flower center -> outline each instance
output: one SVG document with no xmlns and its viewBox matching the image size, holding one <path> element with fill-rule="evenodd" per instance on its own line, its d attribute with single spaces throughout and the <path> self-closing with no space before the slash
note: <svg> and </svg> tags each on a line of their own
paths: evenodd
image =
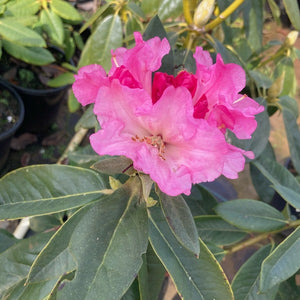
<svg viewBox="0 0 300 300">
<path fill-rule="evenodd" d="M 142 138 L 141 138 L 137 135 L 135 135 L 135 137 L 130 138 L 134 141 L 140 142 L 144 142 L 156 148 L 157 148 L 159 157 L 164 160 L 165 160 L 164 154 L 165 152 L 165 144 L 163 140 L 161 135 L 151 136 L 145 136 Z"/>
</svg>

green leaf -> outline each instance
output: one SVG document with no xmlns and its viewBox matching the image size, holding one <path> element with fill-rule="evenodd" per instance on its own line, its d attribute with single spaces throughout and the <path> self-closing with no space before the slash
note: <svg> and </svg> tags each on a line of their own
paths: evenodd
<svg viewBox="0 0 300 300">
<path fill-rule="evenodd" d="M 80 104 L 77 100 L 72 90 L 73 89 L 70 89 L 68 94 L 68 98 L 67 102 L 69 111 L 70 113 L 74 113 L 79 110 L 81 105 Z"/>
<path fill-rule="evenodd" d="M 98 158 L 98 162 L 97 162 L 91 167 L 94 169 L 98 171 L 99 172 L 111 175 L 117 174 L 121 174 L 132 165 L 132 160 L 124 156 L 109 156 L 99 160 L 99 156 Z"/>
<path fill-rule="evenodd" d="M 111 50 L 122 46 L 122 26 L 120 17 L 116 14 L 114 15 L 110 15 L 103 19 L 89 38 L 84 49 L 81 54 L 81 57 L 79 63 L 79 67 L 87 65 L 96 63 L 102 65 L 104 69 L 108 71 L 111 66 Z"/>
<path fill-rule="evenodd" d="M 191 193 L 189 196 L 183 195 L 183 197 L 188 205 L 190 209 L 193 216 L 206 215 L 210 215 L 215 214 L 214 208 L 218 203 L 215 197 L 204 187 L 199 184 L 197 184 L 192 186 Z"/>
<path fill-rule="evenodd" d="M 14 245 L 17 241 L 17 239 L 11 234 L 7 231 L 3 229 L 0 228 L 0 253 L 4 252 L 7 249 Z"/>
<path fill-rule="evenodd" d="M 180 244 L 171 231 L 160 209 L 156 207 L 152 207 L 149 211 L 150 212 L 149 219 L 149 233 L 151 245 L 172 278 L 178 292 L 183 299 L 194 300 L 205 299 L 228 300 L 233 299 L 233 295 L 229 284 L 220 266 L 203 242 L 200 241 L 200 255 L 198 259 L 189 251 Z"/>
<path fill-rule="evenodd" d="M 209 242 L 213 243 L 217 245 L 227 245 L 238 242 L 243 239 L 247 235 L 242 230 L 228 223 L 218 216 L 199 216 L 195 218 L 195 222 L 198 232 L 200 238 L 205 242 Z"/>
<path fill-rule="evenodd" d="M 100 156 L 94 151 L 90 145 L 91 144 L 89 144 L 84 147 L 80 147 L 75 151 L 73 151 L 69 153 L 68 154 L 69 163 L 73 165 L 89 168 L 95 163 L 99 160 Z"/>
<path fill-rule="evenodd" d="M 279 164 L 275 161 L 269 158 L 261 159 L 259 158 L 252 162 L 268 180 L 273 184 L 273 188 L 281 195 L 281 197 L 291 205 L 300 210 L 300 185 L 295 177 L 283 166 Z"/>
<path fill-rule="evenodd" d="M 143 255 L 143 264 L 139 272 L 138 277 L 138 281 L 141 298 L 137 299 L 158 299 L 159 294 L 161 290 L 166 271 L 149 243 L 147 251 L 145 255 Z"/>
<path fill-rule="evenodd" d="M 39 23 L 38 22 L 38 17 L 36 16 L 22 16 L 20 17 L 7 17 L 5 18 L 14 23 L 17 22 L 27 27 L 29 27 L 33 24 Z"/>
<path fill-rule="evenodd" d="M 14 57 L 19 59 L 27 63 L 35 65 L 46 65 L 51 63 L 55 61 L 55 59 L 51 53 L 51 52 L 46 49 L 39 47 L 25 47 L 3 40 L 3 47 L 7 53 Z"/>
<path fill-rule="evenodd" d="M 60 165 L 37 165 L 19 169 L 8 174 L 0 180 L 0 219 L 13 219 L 28 216 L 48 214 L 65 210 L 81 206 L 89 202 L 105 197 L 105 194 L 100 191 L 106 188 L 103 178 L 96 172 L 86 169 L 76 167 Z"/>
<path fill-rule="evenodd" d="M 245 2 L 243 14 L 244 14 L 245 28 L 246 32 L 246 36 L 253 50 L 256 51 L 260 50 L 262 47 L 262 40 L 263 24 L 264 20 L 263 16 L 264 6 L 264 0 L 256 0 L 255 2 L 251 1 L 249 1 Z"/>
<path fill-rule="evenodd" d="M 65 282 L 64 287 L 57 292 L 57 299 L 98 299 L 99 295 L 105 299 L 119 299 L 131 285 L 142 264 L 142 254 L 146 252 L 147 247 L 148 227 L 146 210 L 144 204 L 139 203 L 142 195 L 139 180 L 136 176 L 104 201 L 98 201 L 86 206 L 75 213 L 56 233 L 35 262 L 29 275 L 29 282 L 41 281 L 45 278 L 52 278 L 76 268 L 76 276 L 71 282 Z"/>
<path fill-rule="evenodd" d="M 38 216 L 30 218 L 30 229 L 36 232 L 41 232 L 57 227 L 61 226 L 63 222 L 59 218 L 54 215 L 45 215 L 43 216 Z"/>
<path fill-rule="evenodd" d="M 232 283 L 232 287 L 234 294 L 236 300 L 253 300 L 251 299 L 260 300 L 272 300 L 274 299 L 278 289 L 278 285 L 266 293 L 260 293 L 259 288 L 260 271 L 262 262 L 269 254 L 271 250 L 271 246 L 267 245 L 260 249 L 256 252 L 244 263 L 235 276 Z"/>
<path fill-rule="evenodd" d="M 272 84 L 272 80 L 264 74 L 256 70 L 250 70 L 249 73 L 258 88 L 269 89 Z"/>
<path fill-rule="evenodd" d="M 43 248 L 53 234 L 48 232 L 49 233 L 38 234 L 26 239 L 20 241 L 8 249 L 4 252 L 0 254 L 0 263 L 1 267 L 0 278 L 0 293 L 6 291 L 18 283 L 26 278 L 32 264 L 35 258 L 38 254 Z"/>
<path fill-rule="evenodd" d="M 264 261 L 262 265 L 260 284 L 260 289 L 262 292 L 270 290 L 271 288 L 289 278 L 299 270 L 300 266 L 299 252 L 300 246 L 300 227 L 299 227 L 282 242 L 276 248 Z"/>
<path fill-rule="evenodd" d="M 170 228 L 175 236 L 181 244 L 198 257 L 200 251 L 199 240 L 197 229 L 192 215 L 188 206 L 185 201 L 181 195 L 174 197 L 169 196 L 161 192 L 157 192 L 159 197 L 162 211 Z"/>
<path fill-rule="evenodd" d="M 12 20 L 6 19 L 0 19 L 0 35 L 3 39 L 17 44 L 18 45 L 22 46 L 41 47 L 45 47 L 46 45 L 45 41 L 43 39 L 39 34 L 32 30 L 24 26 L 17 22 L 13 22 Z"/>
<path fill-rule="evenodd" d="M 97 126 L 98 122 L 94 113 L 93 112 L 94 105 L 90 105 L 83 114 L 75 126 L 75 131 L 77 131 L 81 128 L 85 128 L 87 129 L 94 128 Z"/>
<path fill-rule="evenodd" d="M 281 283 L 279 286 L 278 294 L 277 295 L 276 300 L 299 300 L 300 290 L 300 286 L 298 285 L 296 285 L 296 279 L 295 277 L 291 277 L 291 278 Z"/>
<path fill-rule="evenodd" d="M 21 1 L 9 1 L 5 15 L 11 15 L 18 17 L 28 16 L 32 16 L 34 15 L 39 11 L 40 7 L 41 6 L 39 1 L 33 0 L 23 0 Z"/>
<path fill-rule="evenodd" d="M 269 6 L 271 10 L 272 15 L 274 19 L 279 26 L 280 22 L 280 9 L 275 1 L 276 0 L 269 0 L 267 1 Z"/>
<path fill-rule="evenodd" d="M 72 5 L 65 1 L 57 0 L 52 0 L 50 3 L 51 8 L 57 15 L 66 20 L 71 21 L 78 23 L 79 23 L 82 21 L 82 17 L 81 15 Z"/>
<path fill-rule="evenodd" d="M 180 0 L 164 0 L 162 1 L 161 2 L 158 10 L 158 14 L 162 21 L 163 20 L 167 20 L 165 19 L 173 18 L 173 19 L 177 17 L 181 14 L 183 10 L 182 1 Z"/>
<path fill-rule="evenodd" d="M 300 19 L 299 6 L 297 0 L 283 0 L 283 3 L 286 11 L 292 24 L 295 28 L 296 30 L 300 31 Z"/>
<path fill-rule="evenodd" d="M 137 278 L 133 281 L 133 283 L 132 284 L 126 292 L 122 297 L 120 300 L 141 300 L 140 295 L 139 286 Z"/>
<path fill-rule="evenodd" d="M 145 41 L 150 39 L 154 37 L 159 37 L 160 39 L 167 38 L 167 34 L 158 16 L 155 16 L 149 23 L 144 33 L 143 34 L 143 38 Z M 173 52 L 171 48 L 169 52 L 169 53 L 163 57 L 162 62 L 162 64 L 158 72 L 164 72 L 172 75 L 174 72 Z"/>
<path fill-rule="evenodd" d="M 128 7 L 129 10 L 136 16 L 142 19 L 145 19 L 146 17 L 143 11 L 140 7 L 141 6 L 139 6 L 133 2 L 129 2 L 127 7 Z"/>
<path fill-rule="evenodd" d="M 60 45 L 58 46 L 63 46 L 64 38 L 64 29 L 63 24 L 61 20 L 57 14 L 51 10 L 46 9 L 48 10 L 42 10 L 40 16 L 40 18 L 43 28 L 47 33 L 49 37 L 54 43 Z"/>
<path fill-rule="evenodd" d="M 64 73 L 63 73 L 53 79 L 47 81 L 47 85 L 50 87 L 59 87 L 69 85 L 71 84 L 75 81 L 74 77 L 74 73 L 70 72 L 66 72 Z"/>
<path fill-rule="evenodd" d="M 293 103 L 297 102 L 293 99 L 288 97 L 284 99 L 287 101 L 280 100 L 280 104 L 282 105 L 283 109 L 283 118 L 287 137 L 290 151 L 291 155 L 291 159 L 293 163 L 293 164 L 299 175 L 300 173 L 300 134 L 299 127 L 297 121 L 298 113 L 297 115 L 298 109 L 296 106 L 296 110 L 291 110 L 289 107 L 285 106 L 285 102 L 289 101 Z"/>
<path fill-rule="evenodd" d="M 141 3 L 141 8 L 143 11 L 147 16 L 151 16 L 155 15 L 158 11 L 159 7 L 161 1 L 159 0 L 143 0 Z"/>
<path fill-rule="evenodd" d="M 254 153 L 255 157 L 257 157 L 262 153 L 266 146 L 268 142 L 268 138 L 270 133 L 270 124 L 268 114 L 266 108 L 266 103 L 264 99 L 258 97 L 257 101 L 261 104 L 265 106 L 265 110 L 257 115 L 256 114 L 257 127 L 253 134 L 251 139 L 237 139 L 234 134 L 230 131 L 229 132 L 228 136 L 231 140 L 233 145 L 248 151 L 252 151 Z"/>
<path fill-rule="evenodd" d="M 239 199 L 237 200 L 233 200 L 226 202 L 220 203 L 216 208 L 216 212 L 224 219 L 228 222 L 234 225 L 247 231 L 254 232 L 266 232 L 276 230 L 284 227 L 287 223 L 284 217 L 281 213 L 271 206 L 263 202 L 255 200 L 245 199 Z"/>
<path fill-rule="evenodd" d="M 261 201 L 268 203 L 270 203 L 272 200 L 274 196 L 275 192 L 271 185 L 273 184 L 261 173 L 261 172 L 251 161 L 250 164 L 250 171 L 251 179 L 256 191 L 257 192 L 259 196 Z M 269 159 L 276 160 L 275 154 L 272 147 L 270 143 L 268 143 L 265 149 L 260 156 L 260 160 Z"/>
</svg>

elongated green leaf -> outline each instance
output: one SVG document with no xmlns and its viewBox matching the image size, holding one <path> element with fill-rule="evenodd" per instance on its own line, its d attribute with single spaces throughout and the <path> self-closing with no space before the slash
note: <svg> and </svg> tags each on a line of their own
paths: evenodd
<svg viewBox="0 0 300 300">
<path fill-rule="evenodd" d="M 271 206 L 263 202 L 255 200 L 245 199 L 239 199 L 221 203 L 216 207 L 216 212 L 224 219 L 228 222 L 234 225 L 247 231 L 261 232 L 265 232 L 279 229 L 284 227 L 287 223 L 283 215 L 277 210 Z"/>
<path fill-rule="evenodd" d="M 74 73 L 70 72 L 65 72 L 58 76 L 53 79 L 49 80 L 47 83 L 48 86 L 51 87 L 59 87 L 71 84 L 73 83 L 75 79 L 74 78 Z"/>
<path fill-rule="evenodd" d="M 279 164 L 275 161 L 267 158 L 263 159 L 259 159 L 254 161 L 253 163 L 270 182 L 272 182 L 274 188 L 288 203 L 296 208 L 300 209 L 300 185 L 292 174 L 283 166 Z"/>
<path fill-rule="evenodd" d="M 295 277 L 291 277 L 291 278 L 283 282 L 279 285 L 279 289 L 277 294 L 276 296 L 276 300 L 297 300 L 299 299 L 300 291 L 300 286 L 298 285 L 296 285 L 296 279 Z"/>
<path fill-rule="evenodd" d="M 38 18 L 37 16 L 33 16 L 29 15 L 30 16 L 14 17 L 6 17 L 6 19 L 10 20 L 10 21 L 15 23 L 17 22 L 25 26 L 29 26 L 29 27 L 33 24 L 37 23 L 38 22 Z"/>
<path fill-rule="evenodd" d="M 275 296 L 278 289 L 278 285 L 266 293 L 259 293 L 259 282 L 261 265 L 263 261 L 269 254 L 271 250 L 271 246 L 267 245 L 259 250 L 250 257 L 243 265 L 235 276 L 232 283 L 232 288 L 235 296 L 235 300 L 253 300 L 251 299 L 260 300 L 274 300 Z"/>
<path fill-rule="evenodd" d="M 38 253 L 39 253 L 50 238 L 53 233 L 42 233 L 44 234 L 39 234 L 27 239 L 22 240 L 6 250 L 5 252 L 1 253 L 0 258 L 1 271 L 0 274 L 0 292 L 6 291 L 27 277 L 27 275 L 34 260 Z"/>
<path fill-rule="evenodd" d="M 17 239 L 11 234 L 7 231 L 3 229 L 0 229 L 0 253 L 1 253 L 13 245 L 17 242 Z"/>
<path fill-rule="evenodd" d="M 138 281 L 139 280 L 135 279 L 130 287 L 122 297 L 120 300 L 141 300 Z"/>
<path fill-rule="evenodd" d="M 66 282 L 63 288 L 57 292 L 57 299 L 98 299 L 99 295 L 105 299 L 118 299 L 123 295 L 135 278 L 142 264 L 142 254 L 146 252 L 147 247 L 148 227 L 145 206 L 140 203 L 142 193 L 138 178 L 134 178 L 104 201 L 99 201 L 84 207 L 72 216 L 58 231 L 36 260 L 29 276 L 29 282 L 34 282 L 55 277 L 62 272 L 70 271 L 75 267 L 74 262 L 76 262 L 76 276 L 72 281 Z"/>
<path fill-rule="evenodd" d="M 282 282 L 290 277 L 298 271 L 300 267 L 299 251 L 300 247 L 300 226 L 295 231 L 282 242 L 264 261 L 262 265 L 260 284 L 260 289 L 262 292 L 270 290 L 274 286 Z"/>
<path fill-rule="evenodd" d="M 189 196 L 183 195 L 183 196 L 187 203 L 190 209 L 193 216 L 206 215 L 210 215 L 215 214 L 214 208 L 218 203 L 215 197 L 204 187 L 199 184 L 197 184 L 192 187 L 191 193 Z"/>
<path fill-rule="evenodd" d="M 67 101 L 69 112 L 74 113 L 79 110 L 81 106 L 80 107 L 80 103 L 77 100 L 72 90 L 70 88 Z"/>
<path fill-rule="evenodd" d="M 161 1 L 159 0 L 143 0 L 141 3 L 141 8 L 146 15 L 151 16 L 155 15 L 158 11 L 159 7 Z"/>
<path fill-rule="evenodd" d="M 81 15 L 72 5 L 65 1 L 57 0 L 52 0 L 50 3 L 51 9 L 58 15 L 62 18 L 66 20 L 72 21 L 78 23 L 79 23 L 82 21 L 82 17 Z"/>
<path fill-rule="evenodd" d="M 164 0 L 160 2 L 160 7 L 159 5 L 158 13 L 159 17 L 163 20 L 170 18 L 175 18 L 179 16 L 182 12 L 183 9 L 182 2 L 181 0 Z"/>
<path fill-rule="evenodd" d="M 87 129 L 94 128 L 96 127 L 98 123 L 95 115 L 93 112 L 94 105 L 90 105 L 86 110 L 77 123 L 75 127 L 75 131 L 77 131 L 81 128 L 85 128 Z"/>
<path fill-rule="evenodd" d="M 8 19 L 1 19 L 0 22 L 0 35 L 3 39 L 17 44 L 18 45 L 24 46 L 39 47 L 45 47 L 46 45 L 45 41 L 43 39 L 39 34 L 32 30 L 24 26 L 17 22 L 14 22 Z"/>
<path fill-rule="evenodd" d="M 297 121 L 297 114 L 286 106 L 283 104 L 287 101 L 282 101 L 284 100 L 283 98 L 281 102 L 283 105 L 283 118 L 287 137 L 293 165 L 299 174 L 300 174 L 300 134 L 299 127 Z M 285 98 L 285 100 L 292 102 L 297 102 L 293 99 L 289 98 Z M 297 108 L 296 113 L 298 110 Z"/>
<path fill-rule="evenodd" d="M 111 66 L 111 50 L 122 46 L 122 26 L 121 21 L 119 16 L 115 14 L 107 16 L 106 18 L 102 20 L 88 40 L 84 49 L 81 54 L 81 57 L 79 63 L 79 67 L 95 63 L 99 64 L 103 66 L 105 70 L 109 70 Z"/>
<path fill-rule="evenodd" d="M 140 298 L 137 300 L 144 299 L 158 299 L 158 296 L 161 290 L 166 271 L 158 258 L 155 253 L 150 244 L 149 243 L 147 251 L 145 255 L 143 255 L 143 264 L 139 272 L 138 277 L 138 282 L 140 293 Z"/>
<path fill-rule="evenodd" d="M 139 6 L 133 2 L 129 2 L 128 4 L 128 8 L 134 15 L 143 19 L 147 18 L 146 17 L 143 11 L 140 7 L 141 6 Z"/>
<path fill-rule="evenodd" d="M 41 5 L 39 2 L 40 1 L 32 0 L 23 0 L 21 1 L 9 1 L 7 7 L 5 14 L 7 15 L 11 15 L 18 17 L 28 16 L 32 16 L 36 14 L 39 10 Z"/>
<path fill-rule="evenodd" d="M 195 222 L 198 232 L 200 238 L 205 242 L 209 242 L 213 243 L 217 245 L 228 245 L 239 241 L 243 239 L 246 235 L 246 233 L 240 229 L 228 223 L 218 216 L 199 216 L 195 218 Z"/>
<path fill-rule="evenodd" d="M 30 64 L 37 65 L 46 65 L 55 61 L 55 59 L 50 52 L 46 49 L 39 47 L 25 47 L 3 40 L 3 46 L 6 52 L 10 54 L 10 55 L 23 61 Z"/>
<path fill-rule="evenodd" d="M 55 43 L 62 47 L 63 46 L 64 38 L 64 29 L 63 24 L 61 20 L 57 14 L 51 10 L 46 9 L 48 10 L 42 10 L 41 14 L 40 15 L 40 19 L 43 26 L 43 28 L 47 33 L 50 39 L 51 40 Z"/>
<path fill-rule="evenodd" d="M 59 165 L 41 165 L 22 168 L 12 172 L 3 177 L 0 181 L 0 219 L 12 219 L 27 216 L 47 214 L 81 206 L 89 202 L 105 196 L 101 191 L 106 188 L 105 182 L 99 174 L 91 170 L 75 167 Z"/>
<path fill-rule="evenodd" d="M 87 145 L 87 146 L 79 148 L 75 151 L 68 154 L 69 162 L 69 164 L 77 166 L 80 166 L 88 168 L 99 160 L 99 155 L 95 152 L 94 151 L 90 145 Z"/>
<path fill-rule="evenodd" d="M 161 205 L 162 210 L 168 224 L 169 224 L 170 228 L 175 236 L 181 244 L 197 256 L 198 256 L 200 250 L 198 233 L 195 224 L 193 217 L 190 211 L 188 206 L 182 196 L 171 197 L 161 192 L 158 193 Z"/>
<path fill-rule="evenodd" d="M 221 268 L 213 256 L 204 243 L 200 241 L 200 255 L 198 259 L 189 251 L 182 246 L 175 237 L 169 227 L 160 209 L 153 206 L 150 210 L 150 222 L 149 231 L 150 241 L 154 250 L 172 278 L 176 286 L 178 292 L 183 299 L 194 300 L 205 299 L 228 300 L 233 299 L 231 288 Z"/>
<path fill-rule="evenodd" d="M 245 23 L 246 35 L 249 42 L 249 43 L 255 52 L 261 49 L 262 45 L 262 39 L 263 19 L 263 15 L 264 1 L 262 0 L 257 0 L 255 1 L 249 1 L 245 2 L 244 9 L 244 15 Z"/>
<path fill-rule="evenodd" d="M 297 0 L 283 0 L 283 3 L 286 11 L 292 24 L 295 28 L 295 29 L 299 31 L 300 29 L 300 17 L 299 6 Z"/>
<path fill-rule="evenodd" d="M 272 184 L 260 171 L 251 161 L 250 163 L 250 171 L 251 179 L 256 191 L 263 202 L 270 203 L 274 197 L 275 191 L 272 187 Z M 261 152 L 260 158 L 261 160 L 268 159 L 276 160 L 275 154 L 272 147 L 270 143 L 268 143 L 266 147 L 262 153 Z"/>
</svg>

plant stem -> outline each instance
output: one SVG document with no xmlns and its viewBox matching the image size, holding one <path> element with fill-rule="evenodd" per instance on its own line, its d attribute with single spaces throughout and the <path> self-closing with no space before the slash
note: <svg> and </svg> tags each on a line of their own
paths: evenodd
<svg viewBox="0 0 300 300">
<path fill-rule="evenodd" d="M 244 1 L 245 0 L 235 0 L 232 4 L 225 9 L 218 17 L 209 23 L 204 27 L 205 31 L 209 31 L 213 29 L 221 23 L 235 11 Z"/>
<path fill-rule="evenodd" d="M 237 243 L 231 246 L 225 247 L 224 246 L 225 253 L 230 254 L 239 251 L 249 246 L 254 245 L 266 239 L 270 239 L 272 236 L 285 230 L 294 228 L 295 227 L 300 226 L 300 219 L 296 221 L 290 222 L 288 225 L 283 228 L 276 230 L 270 232 L 262 233 L 253 237 L 250 237 L 248 240 Z"/>
<path fill-rule="evenodd" d="M 195 8 L 195 1 L 187 0 L 183 0 L 183 9 L 184 17 L 188 25 L 194 24 L 193 23 L 193 18 L 191 12 L 191 10 Z"/>
</svg>

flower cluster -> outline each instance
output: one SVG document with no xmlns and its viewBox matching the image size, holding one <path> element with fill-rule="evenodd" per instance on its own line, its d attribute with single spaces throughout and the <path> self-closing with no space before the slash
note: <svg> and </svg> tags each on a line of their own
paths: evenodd
<svg viewBox="0 0 300 300">
<path fill-rule="evenodd" d="M 169 195 L 174 196 L 182 193 L 189 194 L 193 183 L 212 181 L 221 175 L 231 178 L 237 178 L 237 173 L 244 169 L 245 156 L 253 158 L 253 153 L 236 147 L 227 142 L 225 135 L 227 129 L 231 130 L 239 139 L 249 139 L 256 128 L 255 115 L 261 112 L 265 109 L 252 99 L 238 93 L 245 87 L 245 74 L 242 68 L 235 64 L 224 64 L 219 54 L 214 65 L 208 52 L 197 46 L 195 53 L 196 69 L 195 75 L 184 70 L 175 76 L 155 71 L 160 68 L 162 58 L 171 51 L 167 39 L 161 40 L 156 37 L 144 42 L 140 33 L 135 33 L 136 45 L 131 49 L 119 48 L 112 52 L 112 67 L 108 74 L 100 65 L 89 65 L 80 69 L 73 85 L 74 94 L 82 105 L 94 103 L 94 111 L 102 128 L 90 137 L 92 147 L 100 155 L 122 155 L 131 159 L 136 170 L 149 174 L 163 192 Z"/>
</svg>

